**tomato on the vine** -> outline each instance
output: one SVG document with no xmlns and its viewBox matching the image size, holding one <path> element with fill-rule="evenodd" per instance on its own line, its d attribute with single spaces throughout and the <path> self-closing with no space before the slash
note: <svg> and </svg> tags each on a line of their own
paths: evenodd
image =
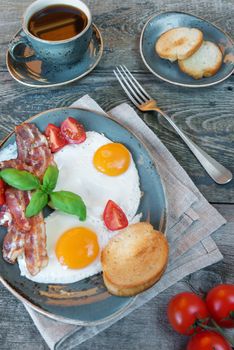
<svg viewBox="0 0 234 350">
<path fill-rule="evenodd" d="M 226 328 L 234 328 L 234 285 L 228 284 L 222 284 L 215 287 L 208 292 L 206 299 L 206 303 L 211 316 L 216 322 L 220 326 Z"/>
<path fill-rule="evenodd" d="M 192 336 L 187 345 L 186 350 L 232 350 L 231 346 L 229 344 L 226 340 L 222 335 L 218 333 L 213 331 L 209 331 L 205 330 L 206 331 L 201 331 Z"/>
<path fill-rule="evenodd" d="M 208 322 L 209 316 L 208 310 L 206 305 L 204 301 L 200 297 L 193 293 L 189 292 L 184 292 L 176 295 L 171 299 L 168 305 L 167 312 L 169 321 L 172 326 L 178 333 L 190 335 L 201 328 L 199 327 L 198 322 L 205 324 Z"/>
</svg>

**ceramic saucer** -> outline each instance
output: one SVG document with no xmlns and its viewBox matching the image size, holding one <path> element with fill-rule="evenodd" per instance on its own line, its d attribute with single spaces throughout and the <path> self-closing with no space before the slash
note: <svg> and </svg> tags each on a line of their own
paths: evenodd
<svg viewBox="0 0 234 350">
<path fill-rule="evenodd" d="M 167 12 L 155 15 L 150 18 L 145 25 L 142 31 L 140 43 L 140 51 L 143 61 L 148 69 L 156 76 L 160 79 L 175 85 L 197 88 L 214 85 L 224 80 L 230 76 L 234 70 L 234 46 L 231 38 L 215 25 L 203 19 L 188 13 L 178 12 Z M 182 72 L 179 68 L 177 62 L 171 62 L 168 60 L 160 58 L 155 51 L 155 43 L 161 34 L 175 27 L 192 27 L 200 29 L 203 33 L 204 39 L 216 43 L 220 48 L 223 54 L 223 64 L 217 73 L 213 76 L 196 80 Z"/>
<path fill-rule="evenodd" d="M 7 52 L 6 61 L 8 70 L 12 77 L 20 83 L 28 86 L 37 87 L 51 87 L 64 85 L 79 79 L 91 72 L 99 62 L 103 52 L 103 42 L 100 31 L 93 23 L 93 32 L 91 41 L 88 49 L 81 60 L 75 64 L 63 65 L 52 65 L 39 60 L 24 63 L 20 63 L 13 59 L 8 50 Z M 19 46 L 20 53 L 18 54 L 27 56 L 29 53 L 29 48 Z M 14 35 L 18 36 L 22 29 Z"/>
</svg>

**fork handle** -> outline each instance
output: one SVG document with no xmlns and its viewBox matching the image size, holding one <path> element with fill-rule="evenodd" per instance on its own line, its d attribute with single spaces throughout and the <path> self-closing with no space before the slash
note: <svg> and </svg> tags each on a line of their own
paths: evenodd
<svg viewBox="0 0 234 350">
<path fill-rule="evenodd" d="M 232 180 L 232 174 L 229 170 L 219 163 L 218 162 L 199 147 L 185 135 L 182 131 L 173 121 L 168 115 L 158 108 L 155 108 L 155 111 L 159 112 L 168 122 L 176 131 L 186 144 L 198 160 L 209 175 L 216 183 L 221 184 L 225 184 Z"/>
</svg>

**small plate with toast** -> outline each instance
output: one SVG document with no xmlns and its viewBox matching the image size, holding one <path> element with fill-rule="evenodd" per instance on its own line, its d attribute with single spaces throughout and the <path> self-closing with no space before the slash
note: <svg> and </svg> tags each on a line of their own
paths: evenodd
<svg viewBox="0 0 234 350">
<path fill-rule="evenodd" d="M 172 84 L 187 87 L 205 87 L 214 85 L 228 78 L 234 72 L 234 45 L 232 39 L 225 33 L 215 25 L 201 18 L 187 13 L 179 12 L 165 12 L 151 17 L 147 22 L 142 30 L 140 42 L 140 51 L 143 61 L 148 69 L 156 76 L 161 79 Z"/>
</svg>

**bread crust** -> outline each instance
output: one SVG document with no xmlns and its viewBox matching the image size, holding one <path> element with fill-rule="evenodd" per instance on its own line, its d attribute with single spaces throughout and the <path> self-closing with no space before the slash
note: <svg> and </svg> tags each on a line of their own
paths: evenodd
<svg viewBox="0 0 234 350">
<path fill-rule="evenodd" d="M 101 256 L 101 261 L 103 269 L 103 277 L 105 285 L 111 294 L 122 296 L 131 296 L 139 293 L 152 286 L 155 282 L 159 280 L 165 270 L 167 265 L 169 249 L 167 240 L 161 232 L 154 230 L 151 224 L 142 222 L 140 223 L 130 225 L 109 241 L 107 245 L 103 250 Z"/>
<path fill-rule="evenodd" d="M 134 296 L 148 289 L 154 285 L 161 277 L 164 273 L 166 269 L 166 265 L 165 267 L 159 275 L 146 283 L 145 283 L 140 286 L 136 287 L 137 286 L 130 288 L 131 287 L 126 288 L 116 285 L 108 280 L 108 277 L 103 272 L 103 279 L 106 287 L 111 294 L 118 296 L 127 297 Z"/>
<path fill-rule="evenodd" d="M 169 30 L 161 35 L 157 41 L 155 45 L 155 49 L 157 53 L 161 58 L 168 59 L 171 61 L 174 61 L 178 59 L 185 59 L 189 57 L 199 49 L 202 44 L 203 40 L 203 33 L 199 29 L 183 27 L 174 28 Z M 192 32 L 196 33 L 196 40 L 191 45 L 191 38 L 189 37 L 188 30 Z"/>
<path fill-rule="evenodd" d="M 196 67 L 190 67 L 187 60 L 178 60 L 178 63 L 180 70 L 196 79 L 200 79 L 203 77 L 209 77 L 215 75 L 220 68 L 222 64 L 223 56 L 222 58 L 222 53 L 218 46 L 215 44 L 211 42 L 206 41 L 204 43 L 215 46 L 218 53 L 216 62 L 211 66 L 207 65 L 207 67 L 203 69 L 199 67 L 199 63 Z M 193 56 L 192 55 L 189 59 L 191 60 Z"/>
</svg>

